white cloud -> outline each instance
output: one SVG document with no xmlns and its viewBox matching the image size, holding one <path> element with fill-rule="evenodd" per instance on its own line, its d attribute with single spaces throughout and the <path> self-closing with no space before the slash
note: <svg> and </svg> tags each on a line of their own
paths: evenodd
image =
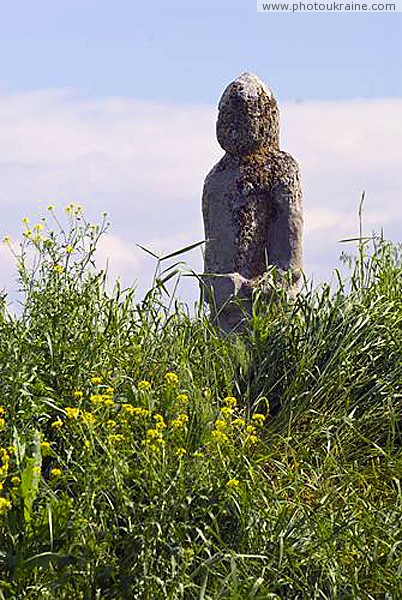
<svg viewBox="0 0 402 600">
<path fill-rule="evenodd" d="M 100 240 L 97 247 L 97 263 L 99 268 L 107 269 L 109 279 L 113 281 L 123 273 L 135 273 L 140 267 L 141 261 L 136 248 L 133 244 L 126 241 L 116 235 L 110 234 L 105 234 Z"/>
<path fill-rule="evenodd" d="M 216 109 L 210 106 L 176 105 L 140 102 L 124 98 L 89 100 L 73 90 L 44 90 L 36 92 L 0 95 L 0 204 L 2 211 L 2 233 L 17 233 L 19 220 L 24 214 L 37 215 L 50 203 L 63 204 L 72 201 L 84 204 L 91 219 L 105 209 L 110 214 L 112 229 L 101 245 L 99 255 L 100 263 L 110 256 L 110 276 L 121 274 L 129 284 L 138 277 L 142 291 L 150 281 L 154 262 L 135 246 L 137 242 L 161 251 L 168 251 L 202 239 L 203 233 L 200 198 L 205 175 L 222 154 L 215 138 Z M 402 99 L 289 103 L 282 106 L 282 136 L 284 149 L 295 155 L 301 165 L 305 199 L 305 227 L 306 269 L 320 277 L 327 275 L 336 262 L 342 248 L 336 241 L 356 234 L 358 230 L 358 204 L 362 189 L 367 190 L 364 220 L 367 231 L 383 226 L 397 239 L 402 233 Z M 197 250 L 191 256 L 191 264 L 198 272 L 202 267 L 201 252 Z M 10 273 L 2 265 L 0 285 L 9 281 Z"/>
<path fill-rule="evenodd" d="M 1 271 L 0 290 L 4 289 L 7 284 L 8 291 L 11 286 L 15 287 L 14 283 L 16 274 L 15 269 L 15 261 L 7 244 L 0 246 L 0 259 Z"/>
</svg>

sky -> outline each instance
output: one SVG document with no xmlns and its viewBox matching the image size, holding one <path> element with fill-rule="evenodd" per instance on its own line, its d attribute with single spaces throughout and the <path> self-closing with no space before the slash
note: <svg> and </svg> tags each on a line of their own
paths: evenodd
<svg viewBox="0 0 402 600">
<path fill-rule="evenodd" d="M 91 220 L 107 210 L 112 227 L 100 246 L 99 262 L 108 260 L 111 280 L 118 275 L 127 284 L 137 281 L 140 294 L 150 283 L 154 263 L 135 245 L 139 243 L 163 253 L 203 239 L 201 196 L 204 177 L 223 153 L 215 138 L 216 105 L 226 85 L 246 70 L 257 73 L 273 90 L 281 106 L 282 147 L 295 156 L 301 167 L 305 213 L 305 271 L 317 281 L 329 278 L 345 245 L 338 240 L 356 235 L 358 228 L 357 208 L 362 191 L 366 192 L 364 224 L 368 233 L 383 228 L 386 237 L 399 242 L 402 237 L 402 13 L 374 13 L 257 13 L 255 0 L 186 2 L 179 0 L 144 3 L 122 0 L 71 0 L 67 3 L 17 1 L 3 5 L 0 26 L 0 201 L 1 210 L 0 235 L 9 234 L 18 241 L 22 217 L 40 218 L 49 203 L 62 207 L 69 202 L 82 203 Z M 6 247 L 0 249 L 0 287 L 15 288 L 15 270 Z M 199 273 L 203 266 L 199 249 L 187 257 L 191 267 Z M 182 292 L 185 300 L 196 298 L 196 283 L 187 281 Z"/>
</svg>

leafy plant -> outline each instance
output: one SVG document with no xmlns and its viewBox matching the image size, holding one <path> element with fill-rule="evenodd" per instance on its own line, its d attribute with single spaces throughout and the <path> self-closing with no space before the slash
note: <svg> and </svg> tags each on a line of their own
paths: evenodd
<svg viewBox="0 0 402 600">
<path fill-rule="evenodd" d="M 307 283 L 293 303 L 279 288 L 269 297 L 256 296 L 250 321 L 242 334 L 225 336 L 213 329 L 200 304 L 192 317 L 175 295 L 175 283 L 182 273 L 184 248 L 168 256 L 158 257 L 153 286 L 141 301 L 132 289 L 105 289 L 105 274 L 96 270 L 96 244 L 109 225 L 104 217 L 99 226 L 87 222 L 80 207 L 69 205 L 66 225 L 51 207 L 48 219 L 31 228 L 25 221 L 22 246 L 8 242 L 16 258 L 21 287 L 21 309 L 15 314 L 7 312 L 5 298 L 0 322 L 0 598 L 115 599 L 119 598 L 158 599 L 276 598 L 329 600 L 334 598 L 397 599 L 402 595 L 401 577 L 402 367 L 402 281 L 401 248 L 376 237 L 358 240 L 358 254 L 348 259 L 352 271 L 346 282 L 336 273 L 337 285 L 313 288 Z"/>
</svg>

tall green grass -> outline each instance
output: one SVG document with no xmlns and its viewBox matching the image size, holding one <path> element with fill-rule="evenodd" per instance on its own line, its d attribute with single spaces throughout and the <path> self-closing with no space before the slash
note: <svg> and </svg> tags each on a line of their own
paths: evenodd
<svg viewBox="0 0 402 600">
<path fill-rule="evenodd" d="M 201 307 L 194 315 L 165 289 L 179 266 L 158 264 L 153 287 L 141 302 L 132 289 L 106 289 L 105 274 L 95 269 L 95 249 L 108 224 L 90 225 L 78 207 L 69 206 L 65 224 L 52 209 L 42 228 L 25 226 L 23 246 L 9 245 L 16 258 L 22 305 L 16 314 L 9 313 L 4 297 L 0 317 L 0 483 L 0 599 L 231 599 L 398 599 L 402 597 L 401 473 L 402 469 L 402 277 L 401 248 L 376 238 L 369 244 L 362 238 L 347 281 L 312 289 L 307 283 L 294 302 L 288 302 L 285 293 L 277 289 L 268 300 L 256 297 L 252 316 L 242 334 L 222 336 L 211 326 Z"/>
</svg>

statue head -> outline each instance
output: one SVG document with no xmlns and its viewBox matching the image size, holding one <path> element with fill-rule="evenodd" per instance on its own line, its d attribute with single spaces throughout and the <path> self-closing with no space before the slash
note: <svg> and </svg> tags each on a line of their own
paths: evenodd
<svg viewBox="0 0 402 600">
<path fill-rule="evenodd" d="M 240 156 L 251 155 L 267 149 L 279 149 L 279 113 L 277 103 L 271 91 L 266 84 L 255 75 L 250 73 L 245 73 L 228 85 L 223 94 L 218 107 L 217 134 L 218 141 L 222 148 L 231 154 Z"/>
</svg>

